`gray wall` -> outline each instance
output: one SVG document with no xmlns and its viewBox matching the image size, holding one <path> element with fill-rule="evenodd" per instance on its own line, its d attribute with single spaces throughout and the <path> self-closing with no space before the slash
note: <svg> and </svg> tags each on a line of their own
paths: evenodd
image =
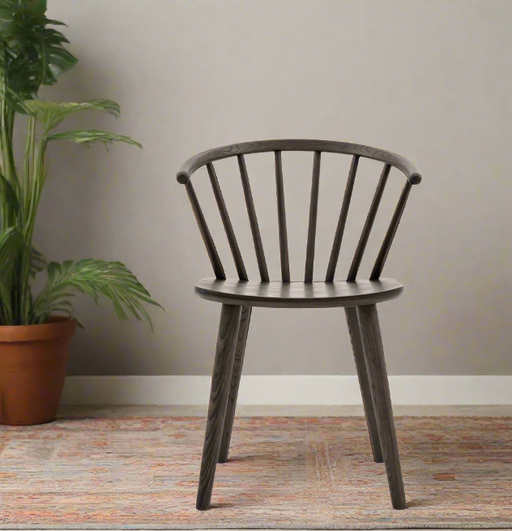
<svg viewBox="0 0 512 531">
<path fill-rule="evenodd" d="M 174 179 L 181 162 L 198 151 L 238 141 L 284 137 L 337 139 L 377 146 L 406 155 L 420 167 L 425 179 L 413 192 L 384 273 L 406 284 L 405 296 L 380 308 L 390 374 L 512 374 L 511 229 L 512 35 L 510 31 L 511 1 L 303 0 L 214 1 L 134 0 L 50 0 L 49 16 L 66 21 L 65 31 L 80 62 L 74 71 L 62 77 L 60 84 L 44 90 L 44 97 L 74 100 L 108 97 L 122 104 L 121 121 L 93 113 L 70 119 L 69 127 L 107 128 L 136 137 L 145 150 L 119 145 L 107 152 L 99 145 L 86 150 L 74 145 L 53 145 L 49 156 L 50 176 L 41 207 L 35 243 L 52 259 L 93 257 L 120 260 L 128 264 L 167 311 L 154 311 L 155 334 L 137 322 L 119 322 L 106 302 L 99 309 L 85 297 L 77 297 L 77 313 L 86 327 L 74 340 L 69 373 L 96 375 L 210 374 L 219 307 L 193 295 L 193 283 L 212 273 L 183 188 Z M 245 368 L 247 374 L 352 374 L 354 369 L 342 310 L 260 310 L 255 311 Z M 303 269 L 311 157 L 301 154 L 284 158 L 291 231 L 292 274 L 299 279 Z M 325 156 L 321 188 L 317 268 L 325 268 L 349 160 Z M 256 156 L 248 162 L 272 274 L 279 274 L 272 158 Z M 353 251 L 380 168 L 368 161 L 360 173 L 345 251 Z M 252 250 L 235 163 L 227 162 L 218 166 L 228 203 L 236 211 L 235 220 L 243 225 L 239 238 L 246 255 Z M 371 241 L 363 273 L 368 271 L 403 180 L 396 171 L 384 198 L 379 227 Z M 207 214 L 218 236 L 222 232 L 211 200 Z M 209 185 L 201 174 L 199 192 L 205 198 Z M 229 262 L 228 244 L 222 240 L 220 254 Z"/>
</svg>

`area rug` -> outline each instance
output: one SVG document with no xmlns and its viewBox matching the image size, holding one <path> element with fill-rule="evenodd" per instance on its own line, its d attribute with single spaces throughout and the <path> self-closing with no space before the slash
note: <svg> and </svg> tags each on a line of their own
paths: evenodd
<svg viewBox="0 0 512 531">
<path fill-rule="evenodd" d="M 211 510 L 204 512 L 195 511 L 195 500 L 205 425 L 205 418 L 69 418 L 34 427 L 0 427 L 0 529 L 212 529 L 225 528 L 319 529 L 478 528 L 512 528 L 512 418 L 484 417 L 398 417 L 396 421 L 408 506 L 405 511 L 394 511 L 391 507 L 384 465 L 372 461 L 365 420 L 359 417 L 256 417 L 236 418 L 229 461 L 217 467 Z"/>
</svg>

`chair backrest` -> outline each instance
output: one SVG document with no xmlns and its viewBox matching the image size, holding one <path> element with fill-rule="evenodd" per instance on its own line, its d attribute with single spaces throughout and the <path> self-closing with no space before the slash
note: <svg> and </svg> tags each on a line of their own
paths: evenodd
<svg viewBox="0 0 512 531">
<path fill-rule="evenodd" d="M 325 278 L 325 282 L 333 282 L 360 158 L 370 158 L 384 163 L 380 178 L 347 275 L 346 281 L 355 281 L 391 168 L 395 167 L 405 175 L 406 181 L 372 270 L 369 280 L 378 280 L 380 276 L 407 201 L 412 186 L 421 182 L 421 176 L 414 164 L 401 156 L 391 152 L 358 144 L 319 140 L 285 139 L 248 142 L 225 146 L 202 152 L 188 159 L 177 174 L 177 181 L 184 184 L 216 277 L 221 280 L 226 278 L 224 269 L 192 184 L 191 175 L 205 164 L 240 281 L 249 279 L 213 163 L 218 160 L 230 157 L 237 157 L 245 200 L 261 281 L 269 281 L 269 275 L 244 155 L 267 152 L 274 152 L 281 272 L 281 281 L 290 283 L 290 272 L 281 151 L 309 151 L 314 153 L 305 266 L 304 282 L 313 282 L 313 275 L 321 160 L 322 152 L 352 155 L 352 159 Z"/>
</svg>

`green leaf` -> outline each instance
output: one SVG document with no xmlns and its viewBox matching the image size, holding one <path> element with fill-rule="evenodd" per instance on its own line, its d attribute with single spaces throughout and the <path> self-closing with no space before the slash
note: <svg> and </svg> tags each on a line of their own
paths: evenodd
<svg viewBox="0 0 512 531">
<path fill-rule="evenodd" d="M 48 281 L 51 285 L 54 281 L 56 276 L 60 270 L 60 264 L 56 262 L 52 262 L 48 264 L 47 269 Z"/>
<path fill-rule="evenodd" d="M 59 125 L 64 119 L 76 113 L 88 110 L 94 110 L 106 112 L 118 118 L 120 114 L 120 107 L 116 102 L 106 99 L 90 100 L 82 103 L 49 101 L 37 99 L 24 101 L 24 106 L 29 114 L 42 124 L 47 132 Z"/>
<path fill-rule="evenodd" d="M 77 60 L 63 45 L 68 42 L 62 33 L 47 26 L 64 24 L 57 21 L 51 20 L 45 16 L 46 8 L 46 0 L 1 0 L 0 7 L 0 69 L 3 77 L 7 82 L 6 100 L 19 112 L 24 112 L 18 101 L 10 97 L 9 88 L 20 96 L 22 100 L 35 98 L 41 84 L 54 84 L 60 74 L 70 69 L 76 64 Z"/>
<path fill-rule="evenodd" d="M 18 227 L 10 227 L 0 231 L 0 278 L 4 279 L 9 276 L 9 273 L 12 269 L 16 257 L 25 245 L 25 242 L 22 234 Z"/>
<path fill-rule="evenodd" d="M 79 144 L 91 144 L 96 142 L 100 142 L 107 146 L 115 142 L 122 142 L 142 148 L 142 145 L 130 137 L 123 135 L 94 130 L 90 130 L 86 131 L 67 131 L 50 135 L 46 137 L 46 141 L 57 140 L 61 140 L 73 142 Z"/>
<path fill-rule="evenodd" d="M 90 259 L 85 259 L 77 262 L 65 261 L 62 265 L 54 262 L 47 265 L 48 277 L 48 283 L 35 301 L 31 318 L 33 322 L 38 321 L 42 315 L 50 315 L 52 311 L 64 308 L 71 312 L 71 304 L 66 299 L 72 295 L 68 290 L 72 288 L 92 296 L 97 301 L 100 295 L 107 297 L 113 305 L 117 315 L 121 319 L 128 319 L 130 314 L 138 320 L 146 320 L 153 330 L 151 318 L 140 302 L 146 303 L 163 308 L 153 300 L 148 292 L 129 269 L 120 262 L 112 262 Z"/>
<path fill-rule="evenodd" d="M 0 200 L 1 198 L 0 206 L 2 211 L 8 208 L 16 217 L 21 213 L 20 199 L 21 194 L 18 181 L 16 181 L 13 183 L 9 181 L 0 173 Z"/>
<path fill-rule="evenodd" d="M 57 83 L 57 77 L 74 67 L 79 60 L 63 47 L 62 43 L 70 42 L 59 32 L 52 29 L 46 29 L 45 32 L 46 45 L 44 49 L 47 63 L 42 83 L 46 85 L 51 85 Z"/>
<path fill-rule="evenodd" d="M 31 261 L 30 266 L 30 274 L 32 278 L 35 278 L 38 273 L 47 267 L 48 264 L 44 255 L 32 247 Z"/>
</svg>

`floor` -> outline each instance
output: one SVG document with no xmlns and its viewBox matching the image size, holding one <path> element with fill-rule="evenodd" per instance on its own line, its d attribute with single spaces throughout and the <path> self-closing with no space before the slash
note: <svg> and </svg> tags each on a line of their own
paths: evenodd
<svg viewBox="0 0 512 531">
<path fill-rule="evenodd" d="M 207 406 L 68 406 L 59 408 L 57 416 L 92 416 L 105 417 L 128 416 L 206 416 Z M 236 415 L 245 416 L 358 416 L 364 414 L 361 406 L 238 406 Z M 512 416 L 512 405 L 505 405 L 501 406 L 394 406 L 394 415 L 424 416 Z"/>
<path fill-rule="evenodd" d="M 68 406 L 59 408 L 58 416 L 72 416 L 95 415 L 103 417 L 128 416 L 206 416 L 208 406 L 153 406 L 127 405 L 125 406 Z M 238 405 L 236 416 L 358 416 L 364 415 L 363 406 L 248 406 Z M 512 405 L 480 406 L 401 406 L 395 405 L 393 409 L 395 415 L 422 416 L 512 416 Z"/>
</svg>

